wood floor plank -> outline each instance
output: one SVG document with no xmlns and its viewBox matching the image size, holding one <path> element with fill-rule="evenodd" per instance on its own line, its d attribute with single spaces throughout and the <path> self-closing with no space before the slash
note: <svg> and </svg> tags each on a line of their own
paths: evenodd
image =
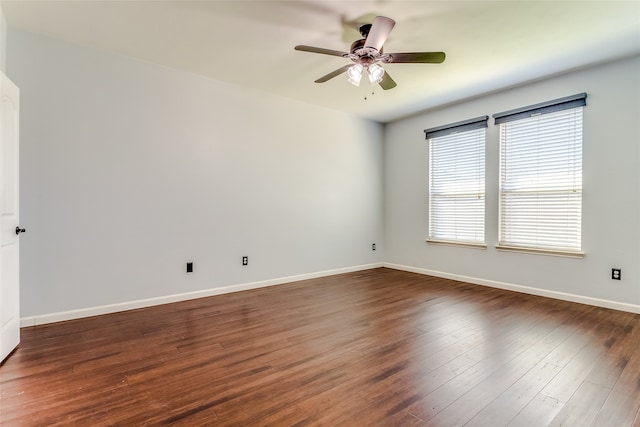
<svg viewBox="0 0 640 427">
<path fill-rule="evenodd" d="M 556 399 L 540 394 L 539 394 L 534 397 L 529 404 L 514 417 L 507 425 L 510 427 L 530 427 L 547 426 L 553 421 L 556 416 L 564 407 L 564 403 Z"/>
<path fill-rule="evenodd" d="M 576 390 L 574 396 L 551 421 L 550 426 L 591 426 L 600 409 L 606 400 L 610 392 L 610 389 L 599 385 L 588 382 L 583 382 L 581 386 Z"/>
<path fill-rule="evenodd" d="M 586 377 L 590 374 L 592 370 L 597 368 L 597 364 L 600 360 L 604 351 L 604 347 L 600 348 L 596 346 L 587 345 L 566 364 L 558 375 L 550 381 L 547 385 L 541 392 L 543 395 L 564 403 L 568 402 L 575 392 L 583 383 Z"/>
<path fill-rule="evenodd" d="M 425 420 L 437 425 L 462 425 L 469 422 L 500 395 L 511 387 L 517 380 L 528 372 L 531 368 L 532 361 L 538 361 L 550 352 L 553 348 L 548 343 L 540 342 L 523 350 L 521 349 L 519 354 L 509 360 L 501 359 L 492 360 L 492 366 L 486 373 L 483 378 L 467 390 L 463 391 L 456 399 L 433 417 Z M 516 357 L 526 351 L 526 357 Z"/>
<path fill-rule="evenodd" d="M 22 341 L 16 352 L 0 367 L 0 425 L 6 426 L 127 425 L 254 425 L 445 426 L 466 424 L 470 426 L 611 425 L 629 427 L 637 424 L 640 407 L 640 315 L 566 302 L 383 268 L 379 268 L 200 299 L 22 329 Z"/>
<path fill-rule="evenodd" d="M 605 387 L 612 388 L 619 379 L 629 360 L 633 355 L 637 353 L 640 346 L 640 330 L 638 318 L 640 315 L 636 315 L 623 329 L 621 332 L 611 337 L 606 344 L 608 348 L 598 365 L 598 369 L 593 369 L 585 380 Z"/>
<path fill-rule="evenodd" d="M 614 425 L 631 425 L 636 418 L 638 402 L 640 402 L 640 355 L 639 346 L 640 342 L 635 342 L 635 348 L 605 402 L 599 412 L 594 422 L 594 425 L 602 425 L 605 423 L 611 423 Z M 640 328 L 640 319 L 634 319 L 631 324 L 636 328 Z M 630 341 L 629 345 L 634 345 Z"/>
<path fill-rule="evenodd" d="M 542 360 L 513 383 L 510 387 L 505 390 L 474 416 L 467 425 L 472 426 L 497 425 L 508 425 L 524 408 L 528 406 L 538 394 L 561 369 L 561 367 Z"/>
</svg>

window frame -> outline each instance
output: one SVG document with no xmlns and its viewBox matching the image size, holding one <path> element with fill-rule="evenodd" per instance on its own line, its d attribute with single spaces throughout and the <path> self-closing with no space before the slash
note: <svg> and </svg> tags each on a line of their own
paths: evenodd
<svg viewBox="0 0 640 427">
<path fill-rule="evenodd" d="M 582 209 L 583 199 L 582 172 L 583 162 L 582 155 L 584 148 L 584 132 L 583 109 L 586 105 L 586 93 L 578 94 L 529 106 L 494 114 L 495 124 L 500 126 L 500 145 L 499 149 L 500 157 L 499 185 L 498 196 L 499 200 L 498 217 L 499 221 L 498 230 L 498 243 L 495 249 L 502 250 L 550 255 L 584 258 L 582 235 Z M 505 192 L 505 174 L 504 170 L 505 164 L 504 153 L 506 141 L 503 134 L 508 123 L 526 120 L 535 117 L 563 111 L 580 109 L 579 155 L 568 156 L 567 166 L 579 158 L 580 163 L 578 168 L 571 170 L 574 175 L 579 173 L 580 177 L 579 190 L 578 217 L 572 217 L 572 224 L 577 224 L 577 241 L 579 246 L 567 246 L 538 244 L 532 241 L 526 242 L 516 242 L 506 239 L 504 222 L 505 218 L 504 205 L 506 199 Z M 565 192 L 569 201 L 571 192 L 575 193 L 577 189 L 567 186 L 559 188 L 558 192 Z M 544 139 L 536 139 L 537 147 L 544 144 Z M 548 207 L 543 204 L 550 199 L 546 199 L 540 203 L 536 202 L 536 206 Z M 569 213 L 571 205 L 568 201 L 563 207 Z M 537 195 L 542 193 L 543 187 L 538 187 Z M 532 125 L 530 130 L 538 130 L 541 128 Z M 566 118 L 567 125 L 572 122 L 572 118 Z M 575 143 L 575 136 L 567 146 Z M 532 220 L 533 225 L 540 219 Z M 554 135 L 566 129 L 564 127 Z M 556 158 L 549 155 L 548 159 Z M 538 166 L 539 160 L 535 160 Z M 514 189 L 508 190 L 513 193 Z M 551 239 L 547 238 L 547 242 Z"/>
<path fill-rule="evenodd" d="M 424 130 L 426 139 L 428 143 L 429 157 L 428 162 L 429 166 L 428 187 L 428 206 L 427 243 L 450 245 L 477 248 L 486 248 L 486 130 L 488 126 L 488 116 L 482 116 L 471 119 L 453 123 Z M 464 139 L 456 141 L 451 141 L 450 137 L 453 135 L 461 135 L 482 130 L 481 146 L 480 150 L 481 156 L 477 162 L 478 166 L 482 169 L 478 173 L 481 177 L 482 190 L 481 194 L 482 206 L 481 230 L 482 240 L 462 239 L 456 239 L 453 235 L 445 236 L 435 236 L 433 230 L 434 212 L 433 187 L 434 181 L 433 176 L 434 168 L 433 163 L 434 159 L 433 152 L 433 140 L 437 138 L 447 138 L 439 142 L 456 143 L 462 144 L 465 143 Z M 455 197 L 455 192 L 450 193 L 441 193 L 439 197 Z M 478 234 L 476 230 L 470 234 Z M 458 192 L 458 196 L 462 195 Z M 458 223 L 456 222 L 455 229 Z"/>
</svg>

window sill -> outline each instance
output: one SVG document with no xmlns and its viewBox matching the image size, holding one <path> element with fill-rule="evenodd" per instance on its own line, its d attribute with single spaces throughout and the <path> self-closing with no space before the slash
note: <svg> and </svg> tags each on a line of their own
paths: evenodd
<svg viewBox="0 0 640 427">
<path fill-rule="evenodd" d="M 496 245 L 495 248 L 500 251 L 516 252 L 532 254 L 541 255 L 554 256 L 574 258 L 584 258 L 585 254 L 582 252 L 577 252 L 557 250 L 545 249 L 540 249 L 521 247 L 514 246 Z"/>
<path fill-rule="evenodd" d="M 432 240 L 428 239 L 425 241 L 429 244 L 445 245 L 449 246 L 466 247 L 476 249 L 486 249 L 488 245 L 481 243 L 470 243 L 450 241 L 438 240 Z"/>
</svg>

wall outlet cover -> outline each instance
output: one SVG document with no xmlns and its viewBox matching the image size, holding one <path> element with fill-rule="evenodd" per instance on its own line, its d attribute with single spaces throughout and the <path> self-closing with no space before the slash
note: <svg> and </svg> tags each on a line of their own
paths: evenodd
<svg viewBox="0 0 640 427">
<path fill-rule="evenodd" d="M 619 268 L 612 268 L 611 275 L 611 279 L 614 280 L 621 280 L 621 269 Z"/>
</svg>

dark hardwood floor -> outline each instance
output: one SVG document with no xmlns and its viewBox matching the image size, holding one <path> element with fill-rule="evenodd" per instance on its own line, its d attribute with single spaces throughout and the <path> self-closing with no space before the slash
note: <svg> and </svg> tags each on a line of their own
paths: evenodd
<svg viewBox="0 0 640 427">
<path fill-rule="evenodd" d="M 1 426 L 102 425 L 184 425 L 291 426 L 295 425 L 400 426 L 636 426 L 640 425 L 640 315 L 549 299 L 387 269 L 375 269 L 155 307 L 23 329 L 21 345 L 0 369 L 0 422 Z"/>
</svg>

